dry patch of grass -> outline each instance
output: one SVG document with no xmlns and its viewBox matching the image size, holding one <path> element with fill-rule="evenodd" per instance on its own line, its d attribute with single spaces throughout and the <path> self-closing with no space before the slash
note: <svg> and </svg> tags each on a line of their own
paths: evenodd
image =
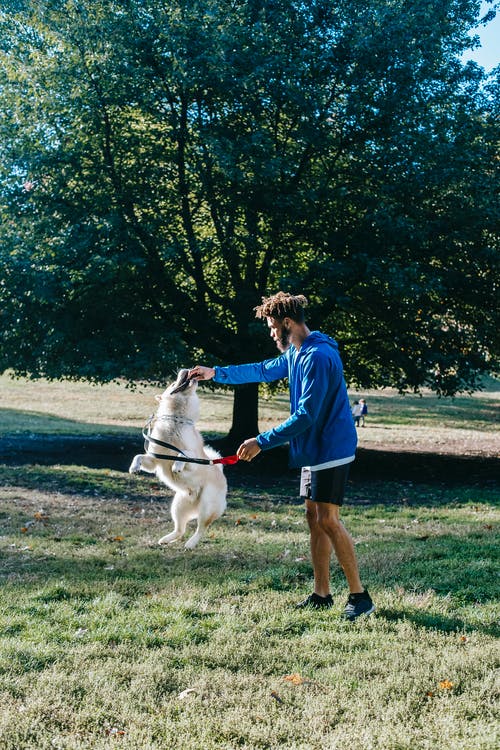
<svg viewBox="0 0 500 750">
<path fill-rule="evenodd" d="M 28 433 L 51 434 L 108 434 L 117 432 L 134 434 L 141 429 L 150 414 L 157 410 L 155 396 L 161 393 L 161 388 L 143 384 L 133 390 L 120 382 L 97 386 L 86 383 L 35 381 L 13 379 L 6 374 L 0 376 L 0 404 L 1 434 L 24 434 Z M 230 429 L 232 410 L 232 392 L 203 386 L 199 390 L 202 406 L 201 411 L 202 417 L 198 424 L 200 429 L 210 432 L 226 433 Z M 278 422 L 287 415 L 288 397 L 282 394 L 268 400 L 262 398 L 260 415 L 263 425 Z"/>
</svg>

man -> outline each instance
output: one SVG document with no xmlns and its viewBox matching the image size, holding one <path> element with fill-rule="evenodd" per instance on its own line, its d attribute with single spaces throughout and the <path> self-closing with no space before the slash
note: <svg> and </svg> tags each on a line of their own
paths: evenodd
<svg viewBox="0 0 500 750">
<path fill-rule="evenodd" d="M 337 344 L 333 339 L 317 331 L 311 332 L 305 323 L 304 310 L 308 302 L 304 296 L 278 292 L 255 308 L 257 318 L 265 318 L 272 337 L 282 355 L 259 363 L 222 367 L 195 366 L 189 373 L 190 378 L 229 384 L 271 381 L 287 377 L 290 391 L 291 413 L 288 419 L 276 427 L 244 441 L 237 452 L 240 459 L 250 461 L 261 451 L 290 442 L 290 466 L 301 467 L 301 494 L 305 499 L 307 519 L 310 531 L 311 554 L 314 573 L 314 591 L 297 607 L 328 608 L 333 604 L 330 588 L 330 557 L 333 549 L 346 577 L 350 592 L 343 616 L 351 621 L 362 615 L 369 615 L 375 608 L 370 596 L 361 583 L 352 539 L 339 518 L 350 464 L 354 460 L 357 439 Z"/>
</svg>

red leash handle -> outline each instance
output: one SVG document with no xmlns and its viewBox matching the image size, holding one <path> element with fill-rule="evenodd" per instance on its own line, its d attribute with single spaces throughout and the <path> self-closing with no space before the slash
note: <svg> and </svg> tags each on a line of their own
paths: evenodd
<svg viewBox="0 0 500 750">
<path fill-rule="evenodd" d="M 240 460 L 238 456 L 236 455 L 231 455 L 233 456 L 229 456 L 221 458 L 214 459 L 210 462 L 213 464 L 216 464 L 231 465 L 235 464 Z"/>
</svg>

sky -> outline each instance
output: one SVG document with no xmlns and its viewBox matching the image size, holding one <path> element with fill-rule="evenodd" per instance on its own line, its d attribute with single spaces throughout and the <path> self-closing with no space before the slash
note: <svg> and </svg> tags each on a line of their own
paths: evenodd
<svg viewBox="0 0 500 750">
<path fill-rule="evenodd" d="M 464 61 L 471 59 L 476 62 L 489 72 L 495 67 L 500 64 L 500 3 L 481 2 L 481 18 L 492 8 L 497 6 L 497 13 L 495 19 L 485 26 L 481 26 L 474 32 L 481 38 L 481 47 L 468 52 L 464 56 Z"/>
</svg>

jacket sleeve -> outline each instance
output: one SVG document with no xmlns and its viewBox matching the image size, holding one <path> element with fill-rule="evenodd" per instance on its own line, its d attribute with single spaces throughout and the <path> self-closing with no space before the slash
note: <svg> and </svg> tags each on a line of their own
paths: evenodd
<svg viewBox="0 0 500 750">
<path fill-rule="evenodd" d="M 329 361 L 325 358 L 318 355 L 311 357 L 301 363 L 301 372 L 296 374 L 302 379 L 301 395 L 296 409 L 287 420 L 269 431 L 261 433 L 257 436 L 257 441 L 262 450 L 270 449 L 285 443 L 310 428 L 321 415 L 324 400 L 329 388 L 329 381 L 331 377 Z"/>
<path fill-rule="evenodd" d="M 234 385 L 255 382 L 268 382 L 280 379 L 288 376 L 288 365 L 286 353 L 277 357 L 269 359 L 259 363 L 236 365 L 232 365 L 225 367 L 214 366 L 215 374 L 213 379 L 215 382 Z"/>
</svg>

